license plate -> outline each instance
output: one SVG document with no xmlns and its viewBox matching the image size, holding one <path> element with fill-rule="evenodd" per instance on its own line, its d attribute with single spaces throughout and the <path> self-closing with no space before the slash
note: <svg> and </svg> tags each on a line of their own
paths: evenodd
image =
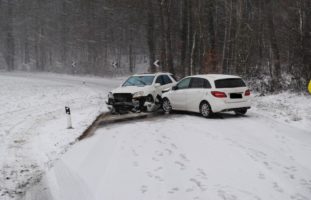
<svg viewBox="0 0 311 200">
<path fill-rule="evenodd" d="M 230 98 L 233 99 L 242 99 L 242 94 L 240 93 L 230 93 Z"/>
</svg>

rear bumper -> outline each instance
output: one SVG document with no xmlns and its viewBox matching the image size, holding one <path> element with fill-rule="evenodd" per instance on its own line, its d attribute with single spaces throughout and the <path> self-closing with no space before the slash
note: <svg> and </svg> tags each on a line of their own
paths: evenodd
<svg viewBox="0 0 311 200">
<path fill-rule="evenodd" d="M 250 100 L 246 100 L 246 101 L 237 102 L 227 103 L 229 102 L 220 101 L 210 102 L 212 111 L 215 113 L 220 112 L 230 111 L 234 111 L 234 110 L 243 108 L 244 109 L 250 109 L 251 107 L 251 102 Z"/>
</svg>

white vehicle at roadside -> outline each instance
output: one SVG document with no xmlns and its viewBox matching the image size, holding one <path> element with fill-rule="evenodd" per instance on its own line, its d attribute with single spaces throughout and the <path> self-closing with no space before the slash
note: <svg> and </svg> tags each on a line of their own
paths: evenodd
<svg viewBox="0 0 311 200">
<path fill-rule="evenodd" d="M 162 103 L 162 92 L 170 88 L 176 84 L 176 80 L 171 73 L 157 73 L 153 74 L 138 74 L 131 76 L 119 87 L 111 91 L 108 95 L 108 99 L 107 104 L 109 109 L 113 112 L 121 113 L 131 111 L 137 112 L 138 111 L 153 111 L 160 107 Z"/>
<path fill-rule="evenodd" d="M 210 117 L 214 113 L 229 111 L 233 111 L 237 114 L 244 115 L 251 106 L 251 102 L 250 91 L 243 80 L 239 76 L 216 74 L 209 74 L 205 75 L 198 75 L 186 77 L 179 81 L 176 86 L 172 87 L 172 89 L 162 95 L 163 102 L 162 107 L 164 112 L 168 113 L 173 110 L 178 110 L 196 112 L 205 117 Z"/>
</svg>

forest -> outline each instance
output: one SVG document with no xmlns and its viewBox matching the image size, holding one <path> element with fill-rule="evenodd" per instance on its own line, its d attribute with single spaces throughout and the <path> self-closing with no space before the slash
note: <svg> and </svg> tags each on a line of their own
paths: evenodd
<svg viewBox="0 0 311 200">
<path fill-rule="evenodd" d="M 100 76 L 124 75 L 136 72 L 142 68 L 149 72 L 168 71 L 180 77 L 201 73 L 214 73 L 237 74 L 249 80 L 260 82 L 260 86 L 271 92 L 286 89 L 303 90 L 311 78 L 311 0 L 52 0 L 0 0 L 0 70 L 42 71 L 75 74 L 92 74 Z"/>
</svg>

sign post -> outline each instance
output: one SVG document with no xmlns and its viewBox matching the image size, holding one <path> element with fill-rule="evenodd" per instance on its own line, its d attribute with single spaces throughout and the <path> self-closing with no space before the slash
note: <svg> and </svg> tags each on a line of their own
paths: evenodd
<svg viewBox="0 0 311 200">
<path fill-rule="evenodd" d="M 65 110 L 67 117 L 67 129 L 72 129 L 72 125 L 71 114 L 70 108 L 66 106 L 65 109 Z"/>
<path fill-rule="evenodd" d="M 118 63 L 117 62 L 113 62 L 112 65 L 114 69 L 117 69 L 118 67 Z"/>
<path fill-rule="evenodd" d="M 157 60 L 153 63 L 154 65 L 157 69 L 158 71 L 160 66 L 160 61 L 158 60 Z"/>
</svg>

